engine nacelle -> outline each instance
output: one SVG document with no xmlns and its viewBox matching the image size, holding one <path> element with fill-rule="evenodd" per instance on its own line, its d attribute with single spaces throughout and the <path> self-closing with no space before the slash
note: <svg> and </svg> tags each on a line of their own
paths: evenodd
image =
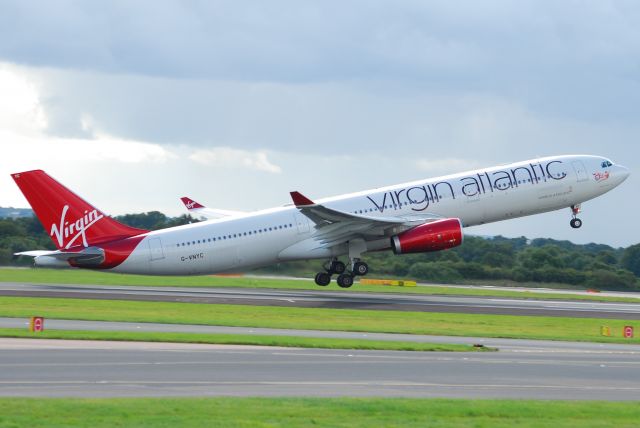
<svg viewBox="0 0 640 428">
<path fill-rule="evenodd" d="M 450 218 L 423 224 L 401 233 L 395 236 L 391 237 L 391 245 L 395 254 L 400 254 L 430 252 L 443 250 L 455 247 L 461 245 L 463 240 L 462 224 L 458 218 Z"/>
</svg>

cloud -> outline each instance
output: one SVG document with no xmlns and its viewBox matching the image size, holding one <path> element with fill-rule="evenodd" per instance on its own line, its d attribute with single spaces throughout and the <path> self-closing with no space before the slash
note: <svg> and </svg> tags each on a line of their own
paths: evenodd
<svg viewBox="0 0 640 428">
<path fill-rule="evenodd" d="M 220 168 L 234 168 L 241 167 L 271 173 L 281 173 L 282 169 L 278 166 L 270 162 L 265 152 L 252 152 L 225 147 L 217 147 L 211 149 L 195 150 L 189 157 L 189 159 L 202 165 L 213 166 Z"/>
<path fill-rule="evenodd" d="M 19 74 L 12 71 L 10 67 L 0 65 L 0 129 L 13 129 L 18 130 L 23 133 L 31 133 L 38 132 L 45 128 L 47 124 L 45 113 L 40 102 L 38 91 L 34 84 Z"/>
<path fill-rule="evenodd" d="M 229 0 L 180 2 L 180 1 L 99 2 L 51 1 L 36 5 L 22 1 L 4 1 L 0 7 L 0 57 L 15 63 L 39 66 L 175 78 L 309 83 L 355 80 L 397 80 L 439 87 L 472 89 L 479 86 L 511 90 L 527 90 L 522 84 L 550 84 L 555 88 L 573 91 L 598 75 L 616 79 L 622 70 L 634 71 L 640 51 L 637 41 L 640 12 L 636 2 L 609 0 L 583 3 L 529 0 L 515 2 L 495 1 L 433 1 L 373 2 L 362 0 L 343 4 L 339 2 L 279 0 L 267 3 L 255 0 L 239 3 Z M 575 75 L 570 85 L 562 78 L 567 75 Z"/>
<path fill-rule="evenodd" d="M 45 167 L 82 185 L 123 212 L 158 208 L 175 213 L 172 203 L 188 189 L 231 209 L 254 209 L 288 202 L 287 194 L 293 183 L 315 198 L 550 154 L 589 153 L 606 155 L 640 171 L 637 113 L 640 105 L 640 5 L 631 1 L 566 2 L 530 0 L 506 2 L 500 0 L 466 1 L 339 2 L 278 0 L 268 3 L 257 1 L 137 1 L 87 2 L 57 0 L 40 4 L 21 1 L 0 1 L 0 117 L 1 175 L 21 168 Z M 611 207 L 626 213 L 638 210 L 638 203 L 621 190 L 586 204 L 584 231 L 566 230 L 564 218 L 558 224 L 536 217 L 492 225 L 491 231 L 628 243 L 633 239 L 624 224 L 610 224 Z M 0 196 L 16 199 L 19 194 L 8 178 L 0 177 Z M 625 185 L 628 190 L 640 186 L 640 174 L 633 174 Z"/>
<path fill-rule="evenodd" d="M 416 167 L 433 175 L 458 173 L 467 170 L 477 169 L 482 166 L 475 160 L 462 158 L 446 158 L 442 159 L 438 158 L 432 159 L 419 159 L 415 160 Z"/>
</svg>

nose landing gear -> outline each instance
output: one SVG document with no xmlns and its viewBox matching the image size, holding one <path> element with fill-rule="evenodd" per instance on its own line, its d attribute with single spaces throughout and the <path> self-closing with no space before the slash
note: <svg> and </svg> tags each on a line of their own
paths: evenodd
<svg viewBox="0 0 640 428">
<path fill-rule="evenodd" d="M 581 211 L 581 205 L 579 204 L 575 204 L 577 205 L 573 205 L 570 207 L 572 214 L 572 218 L 570 222 L 570 226 L 575 229 L 581 228 L 582 224 L 582 220 L 580 220 L 577 216 Z"/>
</svg>

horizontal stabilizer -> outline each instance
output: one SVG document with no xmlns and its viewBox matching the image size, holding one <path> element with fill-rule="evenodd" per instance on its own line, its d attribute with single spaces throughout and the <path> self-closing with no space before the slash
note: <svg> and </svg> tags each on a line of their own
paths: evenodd
<svg viewBox="0 0 640 428">
<path fill-rule="evenodd" d="M 89 247 L 77 252 L 44 250 L 36 250 L 14 253 L 15 256 L 47 257 L 53 258 L 57 260 L 65 261 L 72 260 L 80 265 L 84 261 L 92 260 L 93 261 L 99 258 L 104 258 L 104 250 L 97 247 Z"/>
</svg>

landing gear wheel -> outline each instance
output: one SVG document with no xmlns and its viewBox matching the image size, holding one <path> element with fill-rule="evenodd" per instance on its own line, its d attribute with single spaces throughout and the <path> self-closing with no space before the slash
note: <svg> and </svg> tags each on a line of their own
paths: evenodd
<svg viewBox="0 0 640 428">
<path fill-rule="evenodd" d="M 348 274 L 342 274 L 337 277 L 337 284 L 342 288 L 348 288 L 352 286 L 354 281 L 354 277 L 352 275 Z"/>
<path fill-rule="evenodd" d="M 578 219 L 579 218 L 575 218 L 570 221 L 570 224 L 572 228 L 577 229 L 581 227 L 582 225 L 582 220 Z"/>
<path fill-rule="evenodd" d="M 315 283 L 320 286 L 327 286 L 331 281 L 331 275 L 325 272 L 321 272 L 316 274 L 315 279 Z"/>
<path fill-rule="evenodd" d="M 369 269 L 368 265 L 364 262 L 355 262 L 353 268 L 353 274 L 356 275 L 362 276 L 366 275 L 369 271 Z"/>
<path fill-rule="evenodd" d="M 323 264 L 323 268 L 331 275 L 336 274 L 341 274 L 345 272 L 346 268 L 345 264 L 337 259 L 332 259 Z"/>
<path fill-rule="evenodd" d="M 345 272 L 346 268 L 345 264 L 343 262 L 336 260 L 331 263 L 330 272 L 334 274 L 342 274 Z"/>
</svg>

